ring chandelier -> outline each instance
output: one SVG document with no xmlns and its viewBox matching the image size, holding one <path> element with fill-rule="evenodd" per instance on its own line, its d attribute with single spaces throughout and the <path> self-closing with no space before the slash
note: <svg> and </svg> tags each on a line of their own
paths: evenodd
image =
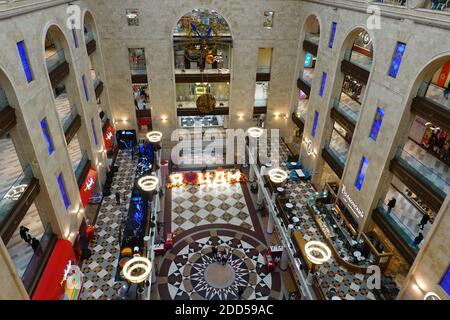
<svg viewBox="0 0 450 320">
<path fill-rule="evenodd" d="M 123 270 L 123 275 L 125 279 L 132 283 L 141 283 L 145 281 L 148 277 L 151 271 L 152 266 L 150 261 L 146 258 L 142 257 L 133 257 L 124 265 Z"/>
<path fill-rule="evenodd" d="M 327 245 L 322 242 L 318 241 L 309 241 L 305 246 L 305 252 L 307 256 L 308 259 L 313 263 L 317 265 L 320 265 L 330 260 L 331 256 L 331 251 Z"/>
<path fill-rule="evenodd" d="M 268 173 L 270 180 L 275 183 L 283 183 L 288 177 L 288 175 L 286 171 L 279 168 L 273 168 L 275 169 L 271 169 Z"/>
<path fill-rule="evenodd" d="M 152 131 L 147 134 L 147 136 L 148 140 L 152 143 L 156 143 L 160 142 L 162 137 L 162 133 L 158 131 Z"/>
<path fill-rule="evenodd" d="M 262 128 L 258 127 L 252 127 L 248 129 L 248 135 L 253 138 L 258 138 L 262 136 L 264 131 Z"/>
<path fill-rule="evenodd" d="M 145 177 L 141 177 L 138 181 L 138 184 L 141 189 L 145 191 L 152 191 L 156 189 L 159 182 L 159 179 L 155 176 L 143 176 Z"/>
</svg>

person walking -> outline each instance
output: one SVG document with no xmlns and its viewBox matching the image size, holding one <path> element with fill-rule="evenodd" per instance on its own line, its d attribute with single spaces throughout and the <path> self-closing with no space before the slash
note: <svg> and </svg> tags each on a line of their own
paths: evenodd
<svg viewBox="0 0 450 320">
<path fill-rule="evenodd" d="M 216 246 L 213 246 L 212 249 L 212 251 L 214 259 L 218 260 L 217 259 L 217 256 L 218 250 Z"/>
<path fill-rule="evenodd" d="M 34 238 L 32 238 L 31 242 L 31 246 L 34 252 L 36 252 L 37 248 L 38 248 L 40 243 L 38 239 Z"/>
<path fill-rule="evenodd" d="M 429 222 L 431 218 L 429 214 L 423 214 L 422 218 L 418 225 L 423 231 L 425 225 Z"/>
<path fill-rule="evenodd" d="M 121 193 L 117 192 L 115 194 L 116 201 L 116 205 L 120 205 L 120 194 Z"/>
<path fill-rule="evenodd" d="M 420 244 L 424 237 L 422 233 L 420 231 L 418 235 L 414 240 L 413 243 L 414 246 L 418 246 Z"/>
<path fill-rule="evenodd" d="M 26 243 L 30 244 L 31 240 L 31 237 L 29 233 L 29 229 L 23 226 L 20 226 L 19 234 L 20 234 L 21 239 L 23 239 Z"/>
<path fill-rule="evenodd" d="M 387 203 L 388 208 L 387 212 L 390 213 L 391 213 L 392 209 L 395 207 L 396 203 L 396 199 L 393 197 L 388 203 L 388 205 Z"/>
</svg>

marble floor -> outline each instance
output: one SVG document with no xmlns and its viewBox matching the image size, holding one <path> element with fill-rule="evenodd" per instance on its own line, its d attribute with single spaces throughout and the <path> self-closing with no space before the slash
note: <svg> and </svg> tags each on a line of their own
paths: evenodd
<svg viewBox="0 0 450 320">
<path fill-rule="evenodd" d="M 121 282 L 116 282 L 115 278 L 120 251 L 119 240 L 120 227 L 123 219 L 128 211 L 132 187 L 134 180 L 137 159 L 131 160 L 131 153 L 120 150 L 116 162 L 116 166 L 119 166 L 119 170 L 114 176 L 111 188 L 111 196 L 104 196 L 95 226 L 96 232 L 96 238 L 91 242 L 89 247 L 92 252 L 92 256 L 83 262 L 82 271 L 84 275 L 83 282 L 83 290 L 81 296 L 81 300 L 105 300 L 118 299 L 118 290 L 122 284 Z M 122 200 L 120 205 L 116 205 L 115 194 L 118 191 L 122 196 Z"/>
<path fill-rule="evenodd" d="M 26 226 L 29 230 L 29 234 L 36 239 L 40 240 L 45 230 L 38 212 L 36 207 L 33 203 L 24 218 L 21 222 L 19 226 L 14 233 L 12 237 L 7 244 L 7 249 L 16 267 L 19 276 L 23 275 L 34 253 L 31 245 L 22 240 L 19 233 L 20 226 Z"/>
<path fill-rule="evenodd" d="M 172 232 L 176 235 L 198 226 L 217 224 L 228 224 L 242 227 L 249 230 L 255 230 L 250 215 L 242 189 L 240 184 L 212 187 L 204 186 L 190 186 L 175 188 L 171 189 L 171 207 L 172 211 L 171 226 Z"/>
<path fill-rule="evenodd" d="M 23 171 L 12 140 L 13 139 L 5 137 L 5 138 L 0 139 L 0 197 L 1 200 L 10 188 L 22 173 Z"/>
<path fill-rule="evenodd" d="M 269 300 L 274 299 L 278 300 L 282 298 L 282 287 L 280 271 L 267 272 L 263 255 L 267 247 L 258 240 L 249 235 L 228 229 L 210 229 L 187 235 L 184 239 L 179 239 L 170 253 L 163 257 L 159 273 L 158 286 L 161 300 Z M 219 248 L 227 248 L 229 255 L 225 264 L 218 263 L 212 252 L 213 245 Z"/>
</svg>

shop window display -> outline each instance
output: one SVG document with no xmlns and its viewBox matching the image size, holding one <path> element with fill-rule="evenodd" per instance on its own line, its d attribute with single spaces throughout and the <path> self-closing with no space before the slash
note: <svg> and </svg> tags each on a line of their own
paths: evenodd
<svg viewBox="0 0 450 320">
<path fill-rule="evenodd" d="M 363 88 L 364 84 L 360 82 L 351 76 L 349 75 L 345 75 L 342 90 L 344 93 L 357 102 L 360 103 L 361 95 Z"/>
</svg>

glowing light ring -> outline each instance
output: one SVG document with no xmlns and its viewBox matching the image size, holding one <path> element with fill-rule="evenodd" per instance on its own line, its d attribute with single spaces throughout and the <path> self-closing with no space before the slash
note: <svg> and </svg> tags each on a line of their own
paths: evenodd
<svg viewBox="0 0 450 320">
<path fill-rule="evenodd" d="M 436 293 L 432 292 L 427 292 L 424 297 L 424 300 L 441 300 L 441 299 Z"/>
<path fill-rule="evenodd" d="M 252 127 L 248 129 L 248 135 L 253 138 L 258 138 L 262 136 L 264 132 L 265 131 L 261 128 L 257 127 Z"/>
<path fill-rule="evenodd" d="M 152 131 L 147 134 L 147 139 L 152 143 L 156 143 L 161 141 L 162 137 L 162 133 L 158 131 Z"/>
<path fill-rule="evenodd" d="M 124 265 L 123 270 L 123 275 L 125 279 L 132 283 L 140 283 L 145 281 L 148 277 L 151 271 L 152 266 L 150 261 L 146 258 L 142 257 L 133 257 Z M 144 271 L 138 275 L 132 275 L 133 272 L 140 269 Z"/>
<path fill-rule="evenodd" d="M 305 246 L 305 252 L 307 256 L 308 259 L 313 263 L 319 265 L 324 263 L 331 259 L 331 251 L 328 246 L 323 243 L 319 241 L 309 241 Z M 316 252 L 316 255 L 312 254 Z M 320 257 L 316 256 L 319 255 Z"/>
<path fill-rule="evenodd" d="M 288 177 L 288 175 L 286 171 L 279 168 L 273 168 L 275 169 L 271 169 L 268 173 L 270 180 L 275 183 L 281 183 L 285 181 Z"/>
<path fill-rule="evenodd" d="M 138 181 L 138 184 L 141 189 L 145 191 L 151 191 L 155 190 L 159 182 L 159 180 L 157 177 L 153 176 L 143 176 L 145 177 L 141 177 Z"/>
</svg>

